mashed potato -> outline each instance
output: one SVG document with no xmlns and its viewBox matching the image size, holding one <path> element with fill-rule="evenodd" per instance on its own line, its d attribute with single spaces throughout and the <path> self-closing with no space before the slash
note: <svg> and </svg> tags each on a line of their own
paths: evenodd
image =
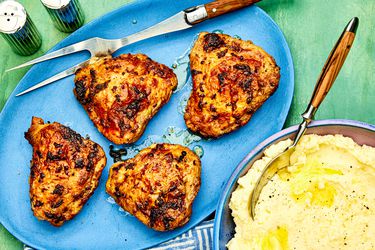
<svg viewBox="0 0 375 250">
<path fill-rule="evenodd" d="M 282 141 L 268 148 L 263 158 L 255 162 L 247 174 L 239 179 L 237 189 L 233 192 L 230 202 L 230 206 L 236 227 L 235 237 L 231 239 L 227 246 L 229 250 L 263 249 L 375 249 L 375 148 L 367 146 L 360 146 L 351 139 L 340 135 L 329 135 L 325 136 L 311 135 L 306 135 L 300 141 L 290 159 L 291 166 L 275 175 L 272 180 L 264 188 L 260 196 L 256 210 L 255 222 L 251 218 L 248 211 L 248 204 L 249 196 L 264 166 L 275 156 L 291 144 L 290 140 Z"/>
</svg>

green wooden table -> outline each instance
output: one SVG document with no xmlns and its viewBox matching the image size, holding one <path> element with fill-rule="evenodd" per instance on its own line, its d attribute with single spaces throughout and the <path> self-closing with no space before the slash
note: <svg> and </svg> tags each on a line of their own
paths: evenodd
<svg viewBox="0 0 375 250">
<path fill-rule="evenodd" d="M 300 115 L 308 104 L 315 82 L 329 53 L 347 22 L 354 16 L 358 16 L 360 20 L 356 41 L 336 82 L 317 114 L 315 119 L 340 118 L 358 120 L 375 124 L 375 27 L 374 23 L 375 9 L 375 0 L 340 0 L 265 0 L 257 4 L 268 13 L 282 29 L 289 44 L 293 57 L 295 69 L 295 90 L 293 102 L 285 126 L 289 126 L 300 122 Z M 43 44 L 41 49 L 35 54 L 29 57 L 18 56 L 11 51 L 3 39 L 0 39 L 0 109 L 2 108 L 10 94 L 28 69 L 24 69 L 8 73 L 3 73 L 6 69 L 41 55 L 67 35 L 55 29 L 41 4 L 38 0 L 18 0 L 24 5 L 41 32 L 43 37 Z M 86 15 L 86 22 L 126 4 L 129 0 L 106 1 L 98 0 L 80 0 Z M 12 236 L 0 225 L 0 249 L 22 249 L 22 244 Z"/>
</svg>

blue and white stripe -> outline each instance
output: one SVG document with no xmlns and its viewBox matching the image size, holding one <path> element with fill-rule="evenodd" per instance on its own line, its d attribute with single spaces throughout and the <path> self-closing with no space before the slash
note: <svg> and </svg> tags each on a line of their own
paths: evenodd
<svg viewBox="0 0 375 250">
<path fill-rule="evenodd" d="M 212 249 L 213 235 L 213 220 L 205 221 L 200 224 L 194 228 L 179 236 L 171 240 L 149 249 L 150 250 L 204 250 L 208 250 Z"/>
</svg>

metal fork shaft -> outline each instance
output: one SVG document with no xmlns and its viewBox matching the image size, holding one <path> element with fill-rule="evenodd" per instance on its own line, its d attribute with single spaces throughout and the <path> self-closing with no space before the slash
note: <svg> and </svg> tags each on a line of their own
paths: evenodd
<svg viewBox="0 0 375 250">
<path fill-rule="evenodd" d="M 164 34 L 170 33 L 186 29 L 194 25 L 189 24 L 185 21 L 185 17 L 186 13 L 182 11 L 150 27 L 128 36 L 119 40 L 121 41 L 119 48 L 139 41 L 158 36 Z M 205 18 L 204 16 L 201 18 Z"/>
<path fill-rule="evenodd" d="M 20 96 L 39 88 L 47 85 L 61 79 L 66 77 L 75 73 L 75 71 L 87 63 L 88 63 L 89 60 L 87 60 L 74 66 L 51 77 L 39 83 L 20 93 L 15 96 Z"/>
</svg>

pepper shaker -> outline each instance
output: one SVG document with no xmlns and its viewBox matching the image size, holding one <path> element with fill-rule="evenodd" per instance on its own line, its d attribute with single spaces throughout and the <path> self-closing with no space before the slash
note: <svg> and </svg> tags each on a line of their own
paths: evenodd
<svg viewBox="0 0 375 250">
<path fill-rule="evenodd" d="M 30 55 L 36 52 L 40 48 L 42 41 L 41 36 L 39 32 L 24 8 L 21 4 L 13 0 L 8 0 L 0 2 L 0 33 L 8 43 L 13 51 L 18 54 L 23 55 Z"/>
<path fill-rule="evenodd" d="M 78 0 L 40 0 L 46 9 L 52 20 L 56 28 L 63 32 L 69 33 L 74 31 L 83 25 L 84 21 L 84 14 L 81 6 Z"/>
</svg>

